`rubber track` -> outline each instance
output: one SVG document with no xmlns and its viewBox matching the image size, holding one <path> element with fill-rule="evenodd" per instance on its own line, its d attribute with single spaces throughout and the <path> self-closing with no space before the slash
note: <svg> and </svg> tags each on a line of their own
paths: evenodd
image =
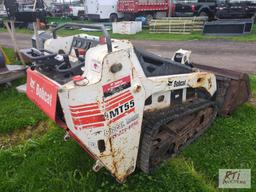
<svg viewBox="0 0 256 192">
<path fill-rule="evenodd" d="M 192 142 L 204 132 L 209 126 L 215 118 L 217 114 L 217 109 L 216 102 L 211 101 L 207 100 L 200 99 L 192 103 L 185 105 L 183 105 L 161 111 L 146 113 L 144 115 L 142 127 L 142 135 L 138 160 L 138 167 L 144 172 L 149 173 L 155 168 L 150 166 L 150 157 L 152 150 L 152 142 L 156 134 L 161 126 L 166 124 L 169 122 L 194 113 L 207 108 L 208 107 L 213 106 L 214 110 L 214 112 L 212 116 L 212 119 L 206 127 L 199 132 L 191 139 L 187 141 L 186 145 L 181 148 L 180 150 Z M 171 157 L 175 154 L 173 154 L 169 156 Z M 176 152 L 179 153 L 180 151 Z"/>
</svg>

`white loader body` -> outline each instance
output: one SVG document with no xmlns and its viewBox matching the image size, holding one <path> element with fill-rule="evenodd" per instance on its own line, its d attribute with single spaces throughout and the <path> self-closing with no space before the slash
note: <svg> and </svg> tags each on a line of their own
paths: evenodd
<svg viewBox="0 0 256 192">
<path fill-rule="evenodd" d="M 96 172 L 103 166 L 120 182 L 123 182 L 136 168 L 141 147 L 143 133 L 142 129 L 146 113 L 157 112 L 185 104 L 189 104 L 195 99 L 199 98 L 196 91 L 191 94 L 191 90 L 199 90 L 205 94 L 210 104 L 217 89 L 215 74 L 205 72 L 201 72 L 197 69 L 156 57 L 151 60 L 143 53 L 134 48 L 130 42 L 125 40 L 112 40 L 102 26 L 84 26 L 102 30 L 105 35 L 105 39 L 84 34 L 66 37 L 58 37 L 54 31 L 52 37 L 44 42 L 44 52 L 33 49 L 23 50 L 22 53 L 34 61 L 34 65 L 28 70 L 27 85 L 27 96 L 46 113 L 49 117 L 66 130 L 67 134 L 74 138 L 97 162 L 93 168 Z M 58 28 L 58 30 L 66 26 L 71 26 L 75 24 L 67 24 Z M 210 120 L 215 117 L 215 112 Z M 203 115 L 202 122 L 205 120 Z"/>
<path fill-rule="evenodd" d="M 97 161 L 97 166 L 104 166 L 121 182 L 130 174 L 135 170 L 139 147 L 142 121 L 144 111 L 154 110 L 169 107 L 171 102 L 170 97 L 171 91 L 178 89 L 183 89 L 184 94 L 182 100 L 186 103 L 186 89 L 190 87 L 195 88 L 203 88 L 212 96 L 216 90 L 216 80 L 214 74 L 203 72 L 197 72 L 186 74 L 181 74 L 168 76 L 154 77 L 147 78 L 134 52 L 131 43 L 127 41 L 114 40 L 113 45 L 114 48 L 112 53 L 108 53 L 106 45 L 99 45 L 88 50 L 84 68 L 83 80 L 76 83 L 72 81 L 60 87 L 58 93 L 62 108 L 64 113 L 67 126 L 69 129 L 91 153 Z M 58 49 L 66 50 L 68 45 L 70 45 L 72 37 L 67 37 L 60 40 L 49 40 L 45 45 L 47 50 L 56 50 L 55 45 L 58 45 Z M 144 102 L 149 96 L 153 96 L 153 100 L 152 104 L 145 107 Z M 121 65 L 120 71 L 113 73 L 109 70 L 116 65 Z M 156 101 L 159 96 L 165 96 L 161 102 Z"/>
</svg>

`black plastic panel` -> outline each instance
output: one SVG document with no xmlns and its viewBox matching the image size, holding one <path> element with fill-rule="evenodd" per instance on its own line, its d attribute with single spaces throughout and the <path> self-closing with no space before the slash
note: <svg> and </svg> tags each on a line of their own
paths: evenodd
<svg viewBox="0 0 256 192">
<path fill-rule="evenodd" d="M 227 20 L 223 19 L 225 20 L 218 20 L 213 22 L 209 22 L 205 24 L 203 32 L 206 35 L 241 35 L 250 33 L 252 31 L 253 23 L 252 19 L 237 19 Z"/>
<path fill-rule="evenodd" d="M 169 60 L 145 51 L 135 48 L 135 52 L 137 56 L 145 74 L 148 77 L 162 76 L 180 74 L 192 73 L 192 68 L 188 66 Z"/>
</svg>

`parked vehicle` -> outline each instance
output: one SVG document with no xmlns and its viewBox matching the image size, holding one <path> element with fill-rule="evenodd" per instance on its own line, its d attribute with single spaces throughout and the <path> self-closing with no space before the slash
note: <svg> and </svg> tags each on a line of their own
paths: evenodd
<svg viewBox="0 0 256 192">
<path fill-rule="evenodd" d="M 190 1 L 184 0 L 174 0 L 173 4 L 172 5 L 172 16 L 208 16 L 211 20 L 215 17 L 223 19 L 226 18 L 250 18 L 255 15 L 256 11 L 256 3 L 251 1 L 247 1 L 227 0 L 188 0 Z"/>
<path fill-rule="evenodd" d="M 7 17 L 7 13 L 5 7 L 4 6 L 0 8 L 0 18 L 2 18 Z"/>
<path fill-rule="evenodd" d="M 210 18 L 214 18 L 216 10 L 216 6 L 217 4 L 216 0 L 188 0 L 190 1 L 184 0 L 175 0 L 172 5 L 172 16 L 180 16 L 178 17 L 185 16 L 207 16 Z"/>
<path fill-rule="evenodd" d="M 32 4 L 19 4 L 19 10 L 22 11 L 33 11 L 34 5 Z"/>
<path fill-rule="evenodd" d="M 71 11 L 68 4 L 61 4 L 55 3 L 51 5 L 50 11 L 53 16 L 66 16 L 70 15 L 70 11 Z"/>
<path fill-rule="evenodd" d="M 134 18 L 140 16 L 144 16 L 149 20 L 156 17 L 157 14 L 164 13 L 163 17 L 164 16 L 168 16 L 169 15 L 170 7 L 170 1 L 168 0 L 146 0 L 148 1 L 142 0 L 118 0 L 118 11 L 124 13 L 124 17 L 129 20 L 134 20 Z"/>
<path fill-rule="evenodd" d="M 117 19 L 123 18 L 123 14 L 117 11 L 117 1 L 119 0 L 85 0 L 85 15 L 88 19 L 95 20 L 104 20 L 108 19 L 112 22 L 119 20 Z"/>
<path fill-rule="evenodd" d="M 14 19 L 15 18 L 19 27 L 28 27 L 29 23 L 31 23 L 37 21 L 37 19 L 39 19 L 41 23 L 46 23 L 46 16 L 47 16 L 44 5 L 43 1 L 40 1 L 38 0 L 34 10 L 34 4 L 27 4 L 17 3 L 17 1 L 15 0 L 5 0 L 4 3 L 7 12 L 8 18 Z"/>
<path fill-rule="evenodd" d="M 48 16 L 53 16 L 51 12 L 51 9 L 47 6 L 43 0 L 39 1 L 39 0 L 37 2 L 36 9 L 42 11 L 43 9 L 45 13 L 43 14 L 46 14 Z M 19 3 L 19 8 L 18 6 L 19 11 L 30 12 L 32 12 L 34 8 L 34 4 L 33 3 L 29 3 L 23 4 Z"/>
<path fill-rule="evenodd" d="M 255 16 L 256 10 L 256 1 L 241 1 L 227 0 L 219 3 L 216 8 L 216 17 L 219 18 L 223 19 L 234 18 L 250 18 L 254 16 Z"/>
<path fill-rule="evenodd" d="M 69 7 L 70 13 L 70 17 L 73 18 L 85 19 L 85 9 L 84 5 L 80 4 L 74 4 Z"/>
</svg>

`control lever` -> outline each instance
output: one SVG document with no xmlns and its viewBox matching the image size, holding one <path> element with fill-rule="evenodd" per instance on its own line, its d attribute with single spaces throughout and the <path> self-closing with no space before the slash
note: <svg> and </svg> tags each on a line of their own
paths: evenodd
<svg viewBox="0 0 256 192">
<path fill-rule="evenodd" d="M 71 68 L 71 64 L 69 58 L 69 56 L 65 54 L 64 56 L 63 54 L 63 57 L 64 61 L 68 68 Z"/>
<path fill-rule="evenodd" d="M 75 53 L 77 58 L 79 58 L 79 53 L 78 49 L 75 49 Z"/>
</svg>

